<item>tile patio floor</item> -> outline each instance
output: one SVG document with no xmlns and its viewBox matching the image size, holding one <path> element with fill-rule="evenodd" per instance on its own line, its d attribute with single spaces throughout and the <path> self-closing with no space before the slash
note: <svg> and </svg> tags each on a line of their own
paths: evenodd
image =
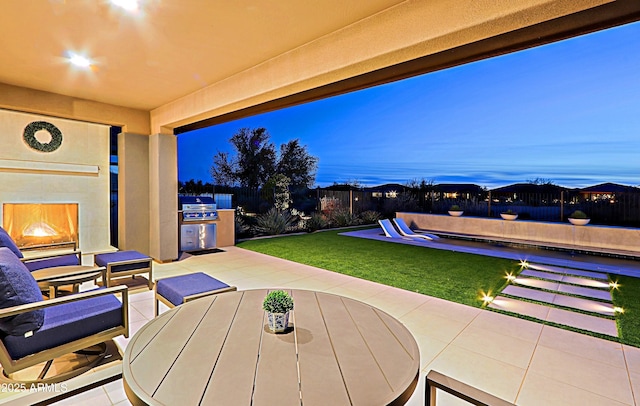
<svg viewBox="0 0 640 406">
<path fill-rule="evenodd" d="M 226 247 L 225 252 L 189 257 L 177 262 L 154 265 L 155 277 L 160 278 L 198 271 L 205 272 L 240 289 L 283 287 L 318 290 L 354 298 L 376 306 L 401 320 L 413 333 L 421 352 L 421 371 L 420 382 L 408 405 L 424 405 L 424 377 L 429 370 L 433 369 L 520 405 L 640 405 L 640 349 L 571 332 L 395 288 L 252 252 L 236 247 Z M 120 380 L 119 380 L 59 402 L 55 405 L 129 405 Z M 153 317 L 152 293 L 147 291 L 130 295 L 130 317 L 132 334 Z M 467 404 L 438 392 L 439 405 Z M 127 340 L 121 337 L 116 341 L 125 347 Z"/>
</svg>

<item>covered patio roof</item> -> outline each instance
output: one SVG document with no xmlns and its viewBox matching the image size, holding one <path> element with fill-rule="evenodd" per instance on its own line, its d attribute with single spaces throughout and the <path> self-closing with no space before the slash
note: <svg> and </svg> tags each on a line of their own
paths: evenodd
<svg viewBox="0 0 640 406">
<path fill-rule="evenodd" d="M 397 80 L 640 20 L 640 3 L 632 1 L 586 0 L 522 0 L 518 1 L 396 0 L 298 2 L 290 0 L 267 3 L 255 0 L 241 2 L 181 0 L 138 0 L 135 12 L 116 7 L 111 1 L 57 0 L 32 0 L 25 2 L 6 2 L 0 14 L 0 43 L 4 60 L 0 70 L 0 109 L 123 127 L 119 143 L 119 236 L 121 249 L 137 249 L 163 261 L 177 258 L 177 158 L 175 134 Z M 68 64 L 71 51 L 90 58 L 90 67 L 82 71 Z M 150 213 L 140 217 L 141 208 Z"/>
<path fill-rule="evenodd" d="M 541 0 L 483 2 L 479 7 L 475 2 L 375 0 L 364 2 L 344 2 L 333 0 L 314 2 L 279 1 L 275 4 L 251 0 L 241 4 L 218 1 L 182 1 L 138 0 L 138 10 L 128 12 L 106 0 L 88 1 L 31 0 L 4 4 L 0 22 L 0 37 L 4 63 L 0 69 L 0 107 L 50 113 L 118 125 L 128 125 L 127 119 L 113 112 L 113 106 L 150 113 L 152 134 L 180 127 L 184 131 L 241 116 L 278 108 L 374 85 L 637 20 L 640 16 L 640 6 L 637 2 Z M 86 56 L 93 62 L 87 72 L 71 68 L 66 58 L 73 52 Z M 91 101 L 111 106 L 111 114 L 99 114 Z M 84 107 L 54 106 L 69 98 Z M 56 99 L 33 104 L 33 97 Z M 138 132 L 139 124 L 128 130 Z"/>
</svg>

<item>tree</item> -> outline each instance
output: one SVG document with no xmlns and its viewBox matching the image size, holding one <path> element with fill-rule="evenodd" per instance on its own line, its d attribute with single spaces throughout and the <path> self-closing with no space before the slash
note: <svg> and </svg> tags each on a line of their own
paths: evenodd
<svg viewBox="0 0 640 406">
<path fill-rule="evenodd" d="M 277 173 L 282 174 L 289 178 L 293 187 L 311 187 L 315 181 L 315 172 L 317 168 L 318 158 L 309 154 L 306 146 L 301 146 L 298 139 L 294 139 L 280 146 L 280 153 L 277 166 Z"/>
<path fill-rule="evenodd" d="M 274 145 L 269 140 L 270 136 L 265 128 L 257 128 L 252 130 L 248 128 L 242 128 L 229 139 L 236 152 L 236 158 L 231 158 L 228 153 L 218 151 L 214 157 L 214 165 L 211 169 L 211 174 L 215 181 L 227 185 L 234 183 L 238 183 L 243 186 L 256 188 L 262 185 L 275 173 L 276 161 L 276 154 Z"/>
<path fill-rule="evenodd" d="M 236 182 L 236 177 L 234 167 L 234 163 L 227 152 L 221 152 L 219 150 L 213 158 L 213 165 L 210 169 L 211 175 L 217 185 L 228 186 L 233 186 Z"/>
<path fill-rule="evenodd" d="M 274 145 L 270 141 L 270 136 L 265 128 L 258 128 L 254 129 L 242 128 L 229 140 L 235 150 L 235 155 L 218 151 L 213 158 L 213 164 L 210 170 L 211 175 L 217 184 L 229 186 L 235 184 L 253 188 L 261 187 L 276 174 L 281 174 L 290 179 L 292 187 L 309 186 L 315 182 L 315 175 L 318 159 L 308 153 L 306 146 L 301 146 L 298 138 L 281 145 L 278 157 Z"/>
<path fill-rule="evenodd" d="M 189 181 L 185 182 L 178 181 L 178 192 L 181 194 L 199 195 L 203 193 L 212 192 L 214 187 L 208 182 L 203 184 L 202 180 L 195 181 L 194 179 L 190 179 Z"/>
<path fill-rule="evenodd" d="M 527 179 L 526 183 L 534 185 L 551 186 L 557 186 L 553 180 L 545 178 L 538 178 L 540 177 L 533 179 Z"/>
</svg>

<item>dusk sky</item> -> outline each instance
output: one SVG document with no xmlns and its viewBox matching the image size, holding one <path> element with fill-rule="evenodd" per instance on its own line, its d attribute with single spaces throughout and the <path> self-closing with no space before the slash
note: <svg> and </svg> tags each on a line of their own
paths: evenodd
<svg viewBox="0 0 640 406">
<path fill-rule="evenodd" d="M 277 150 L 282 143 L 298 138 L 319 161 L 315 185 L 323 186 L 355 180 L 366 186 L 425 179 L 437 183 L 473 183 L 490 188 L 540 178 L 568 187 L 581 187 L 607 182 L 640 186 L 640 22 L 625 26 L 372 88 L 178 135 L 178 164 L 180 181 L 192 179 L 213 182 L 208 170 L 217 151 L 232 151 L 229 139 L 240 128 L 266 127 Z"/>
</svg>

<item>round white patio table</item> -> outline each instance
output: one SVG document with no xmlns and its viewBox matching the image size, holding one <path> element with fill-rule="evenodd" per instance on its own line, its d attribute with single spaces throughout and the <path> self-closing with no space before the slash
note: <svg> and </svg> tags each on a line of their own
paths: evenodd
<svg viewBox="0 0 640 406">
<path fill-rule="evenodd" d="M 268 330 L 262 302 L 269 290 L 249 290 L 213 295 L 184 304 L 168 311 L 146 324 L 133 336 L 126 349 L 123 362 L 123 380 L 127 396 L 133 405 L 303 405 L 403 405 L 412 394 L 418 382 L 420 361 L 417 343 L 407 328 L 395 318 L 372 306 L 353 299 L 325 293 L 302 290 L 288 290 L 293 296 L 295 307 L 290 318 L 290 330 L 277 335 Z"/>
</svg>

